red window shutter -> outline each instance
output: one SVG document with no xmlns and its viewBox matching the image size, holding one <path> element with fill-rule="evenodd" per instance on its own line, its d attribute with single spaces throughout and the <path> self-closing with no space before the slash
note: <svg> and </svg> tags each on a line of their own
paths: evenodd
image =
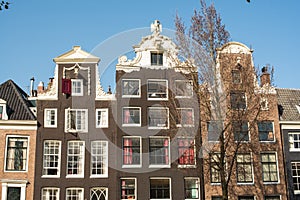
<svg viewBox="0 0 300 200">
<path fill-rule="evenodd" d="M 71 94 L 71 79 L 62 79 L 62 93 L 67 94 Z"/>
</svg>

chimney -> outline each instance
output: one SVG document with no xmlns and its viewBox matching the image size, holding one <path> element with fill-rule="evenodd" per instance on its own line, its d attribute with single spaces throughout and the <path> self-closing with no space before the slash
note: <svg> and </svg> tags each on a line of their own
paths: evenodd
<svg viewBox="0 0 300 200">
<path fill-rule="evenodd" d="M 269 84 L 269 85 L 271 84 L 270 73 L 268 71 L 268 67 L 266 66 L 262 68 L 262 73 L 260 77 L 260 83 L 261 87 L 265 85 L 265 84 Z"/>
<path fill-rule="evenodd" d="M 33 97 L 34 95 L 34 90 L 33 92 L 34 88 L 34 82 L 35 80 L 33 76 L 30 80 L 30 96 Z"/>
<path fill-rule="evenodd" d="M 106 93 L 111 94 L 112 94 L 111 87 L 109 84 L 108 88 L 108 92 Z"/>
<path fill-rule="evenodd" d="M 39 94 L 43 92 L 44 92 L 44 84 L 41 80 L 40 83 L 38 84 L 37 91 L 38 95 Z"/>
<path fill-rule="evenodd" d="M 53 83 L 53 79 L 55 78 L 52 77 L 48 79 L 50 80 L 49 81 L 47 86 L 47 90 L 51 90 L 50 89 Z"/>
</svg>

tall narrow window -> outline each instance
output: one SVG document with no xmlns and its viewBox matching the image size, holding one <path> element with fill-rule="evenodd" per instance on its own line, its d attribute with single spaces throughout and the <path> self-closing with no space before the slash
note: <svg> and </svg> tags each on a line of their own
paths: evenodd
<svg viewBox="0 0 300 200">
<path fill-rule="evenodd" d="M 150 158 L 149 161 L 151 166 L 168 166 L 170 165 L 169 148 L 169 138 L 157 137 L 151 137 L 149 140 L 149 147 L 150 155 L 149 153 Z"/>
<path fill-rule="evenodd" d="M 168 108 L 160 107 L 149 107 L 148 110 L 148 119 L 149 129 L 165 129 L 169 128 L 169 110 Z"/>
<path fill-rule="evenodd" d="M 101 109 L 96 109 L 96 128 L 108 128 L 108 108 L 103 108 Z"/>
<path fill-rule="evenodd" d="M 127 199 L 137 199 L 136 196 L 136 179 L 134 178 L 121 178 L 121 198 L 122 200 Z"/>
<path fill-rule="evenodd" d="M 211 183 L 219 183 L 221 182 L 220 165 L 221 164 L 220 161 L 220 153 L 214 153 L 210 155 L 210 163 L 211 179 Z"/>
<path fill-rule="evenodd" d="M 51 140 L 45 140 L 44 142 L 43 161 L 43 176 L 59 176 L 60 174 L 60 169 L 61 145 L 61 141 Z"/>
<path fill-rule="evenodd" d="M 262 169 L 263 177 L 263 182 L 278 182 L 278 173 L 277 162 L 277 158 L 275 153 L 262 153 L 261 156 Z"/>
<path fill-rule="evenodd" d="M 232 123 L 232 127 L 234 135 L 234 140 L 238 142 L 242 142 L 249 141 L 248 123 L 249 122 L 240 121 L 236 121 Z"/>
<path fill-rule="evenodd" d="M 200 189 L 199 178 L 185 178 L 184 180 L 185 194 L 185 198 L 186 200 L 195 199 L 200 199 Z"/>
<path fill-rule="evenodd" d="M 300 163 L 299 161 L 297 162 L 291 162 L 292 176 L 293 180 L 294 192 L 296 194 L 300 194 Z"/>
<path fill-rule="evenodd" d="M 42 188 L 42 200 L 59 200 L 59 188 L 45 187 L 46 188 Z"/>
<path fill-rule="evenodd" d="M 72 79 L 71 82 L 72 82 L 72 86 L 71 88 L 72 92 L 72 96 L 83 96 L 83 80 L 81 79 Z"/>
<path fill-rule="evenodd" d="M 163 65 L 163 53 L 153 52 L 151 52 L 151 65 L 159 65 L 159 66 Z"/>
<path fill-rule="evenodd" d="M 108 175 L 108 142 L 106 141 L 92 141 L 91 144 L 91 177 L 107 177 Z"/>
<path fill-rule="evenodd" d="M 123 137 L 123 165 L 126 166 L 141 166 L 141 138 L 139 137 Z"/>
<path fill-rule="evenodd" d="M 219 138 L 221 134 L 224 129 L 223 128 L 223 121 L 210 121 L 207 123 L 208 129 L 207 127 L 208 131 L 208 141 L 211 142 L 218 142 L 219 140 Z"/>
<path fill-rule="evenodd" d="M 176 97 L 180 97 L 184 98 L 185 97 L 189 97 L 193 96 L 193 85 L 192 81 L 188 80 L 176 80 L 175 83 L 175 89 L 176 87 L 175 95 Z"/>
<path fill-rule="evenodd" d="M 176 123 L 178 127 L 184 126 L 185 127 L 189 127 L 194 125 L 194 112 L 192 108 L 178 108 L 177 110 L 178 116 L 176 118 Z"/>
<path fill-rule="evenodd" d="M 235 91 L 230 93 L 230 97 L 231 109 L 237 110 L 242 109 L 246 109 L 246 97 L 244 92 L 240 91 Z"/>
<path fill-rule="evenodd" d="M 279 195 L 273 195 L 269 196 L 265 196 L 264 200 L 280 200 L 281 199 Z"/>
<path fill-rule="evenodd" d="M 7 137 L 6 152 L 6 165 L 5 169 L 8 171 L 25 171 L 27 170 L 28 144 L 28 137 L 21 137 L 9 136 Z"/>
<path fill-rule="evenodd" d="M 90 193 L 90 200 L 108 200 L 108 188 L 98 187 L 93 187 L 95 188 L 91 188 Z"/>
<path fill-rule="evenodd" d="M 170 179 L 166 178 L 151 178 L 150 181 L 150 199 L 171 199 L 171 194 Z"/>
<path fill-rule="evenodd" d="M 3 112 L 4 108 L 3 107 L 5 106 L 0 105 L 0 119 L 1 121 L 3 119 L 2 115 L 3 117 Z"/>
<path fill-rule="evenodd" d="M 194 165 L 196 164 L 195 159 L 195 150 L 194 139 L 188 138 L 179 138 L 178 141 L 178 164 L 181 165 Z"/>
<path fill-rule="evenodd" d="M 274 141 L 275 139 L 273 128 L 273 122 L 269 121 L 262 121 L 257 123 L 259 135 L 259 141 L 266 141 L 264 142 L 270 141 Z"/>
<path fill-rule="evenodd" d="M 57 127 L 57 110 L 56 108 L 54 109 L 45 109 L 44 114 L 44 127 Z"/>
<path fill-rule="evenodd" d="M 84 175 L 84 154 L 85 148 L 84 141 L 70 141 L 68 142 L 67 159 L 67 176 L 70 177 L 76 176 L 77 177 L 83 177 Z"/>
<path fill-rule="evenodd" d="M 87 109 L 67 109 L 65 110 L 66 120 L 66 125 L 65 123 L 66 132 L 87 132 L 88 130 L 88 113 Z"/>
<path fill-rule="evenodd" d="M 251 154 L 249 153 L 245 154 L 238 154 L 236 160 L 237 158 L 236 162 L 237 168 L 236 166 L 237 174 L 237 182 L 240 183 L 252 183 L 253 181 L 252 165 L 252 161 Z"/>
<path fill-rule="evenodd" d="M 147 89 L 147 95 L 149 100 L 166 100 L 168 97 L 168 84 L 167 80 L 162 80 L 159 79 L 155 80 L 148 80 Z"/>
<path fill-rule="evenodd" d="M 82 188 L 67 188 L 66 191 L 66 200 L 83 200 L 84 198 L 84 189 Z"/>
<path fill-rule="evenodd" d="M 140 80 L 138 79 L 123 79 L 122 82 L 122 97 L 140 97 Z"/>
<path fill-rule="evenodd" d="M 300 151 L 300 133 L 295 132 L 295 133 L 293 132 L 288 134 L 289 136 L 289 150 L 292 151 Z"/>
<path fill-rule="evenodd" d="M 239 70 L 232 70 L 232 74 L 231 72 L 232 76 L 232 83 L 235 84 L 240 84 L 241 82 L 241 76 L 239 75 L 241 75 Z"/>
<path fill-rule="evenodd" d="M 141 126 L 141 108 L 139 107 L 125 107 L 123 108 L 122 125 L 125 126 Z"/>
</svg>

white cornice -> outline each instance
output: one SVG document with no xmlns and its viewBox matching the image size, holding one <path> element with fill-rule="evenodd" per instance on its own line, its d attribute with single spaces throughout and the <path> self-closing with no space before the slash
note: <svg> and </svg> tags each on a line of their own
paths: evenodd
<svg viewBox="0 0 300 200">
<path fill-rule="evenodd" d="M 16 130 L 37 130 L 37 121 L 35 120 L 0 120 L 0 129 L 2 129 L 9 130 L 7 129 Z"/>
</svg>

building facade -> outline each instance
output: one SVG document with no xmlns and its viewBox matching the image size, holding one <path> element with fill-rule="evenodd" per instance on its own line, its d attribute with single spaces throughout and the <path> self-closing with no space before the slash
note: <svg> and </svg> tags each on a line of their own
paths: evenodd
<svg viewBox="0 0 300 200">
<path fill-rule="evenodd" d="M 299 106 L 300 98 L 300 89 L 289 89 L 277 88 L 278 103 L 280 122 L 279 120 L 282 137 L 284 154 L 285 158 L 285 167 L 287 187 L 289 196 L 289 199 L 293 199 L 295 200 L 300 199 L 300 181 L 299 177 L 300 173 L 300 153 L 299 155 L 300 148 L 299 144 L 300 132 L 300 104 Z"/>
<path fill-rule="evenodd" d="M 0 182 L 1 180 L 0 194 L 2 200 L 8 200 L 12 199 L 29 200 L 33 199 L 34 181 L 35 157 L 35 148 L 37 124 L 36 118 L 34 112 L 35 111 L 30 109 L 35 106 L 33 103 L 27 100 L 27 94 L 11 80 L 9 80 L 0 85 L 0 145 L 1 149 L 0 158 L 1 162 L 0 169 Z"/>
</svg>

